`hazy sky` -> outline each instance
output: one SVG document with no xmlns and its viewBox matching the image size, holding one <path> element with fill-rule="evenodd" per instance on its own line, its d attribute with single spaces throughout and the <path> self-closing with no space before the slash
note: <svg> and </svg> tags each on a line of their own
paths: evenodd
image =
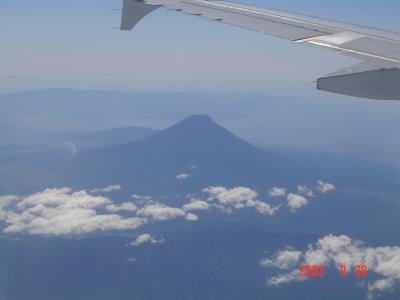
<svg viewBox="0 0 400 300">
<path fill-rule="evenodd" d="M 15 127 L 37 123 L 48 128 L 58 128 L 64 124 L 77 125 L 84 123 L 83 128 L 136 125 L 143 125 L 159 128 L 178 121 L 190 113 L 208 113 L 243 137 L 260 144 L 337 151 L 344 149 L 353 153 L 368 152 L 399 157 L 400 113 L 397 102 L 383 102 L 346 97 L 317 91 L 313 85 L 307 85 L 318 77 L 354 63 L 353 59 L 219 23 L 160 9 L 147 16 L 131 33 L 109 29 L 120 25 L 120 12 L 111 10 L 122 6 L 122 0 L 71 0 L 67 1 L 41 0 L 0 0 L 0 15 L 1 52 L 0 61 L 0 94 L 35 89 L 62 88 L 136 91 L 154 94 L 175 93 L 161 98 L 169 103 L 167 112 L 151 116 L 153 122 L 148 122 L 135 110 L 118 107 L 113 98 L 108 99 L 112 112 L 104 108 L 100 111 L 87 106 L 87 99 L 60 107 L 58 103 L 48 109 L 30 101 L 28 106 L 21 106 L 17 103 L 3 102 L 3 124 L 9 116 L 9 124 Z M 251 2 L 260 6 L 280 9 L 392 30 L 400 31 L 400 2 L 396 0 L 334 0 L 316 1 L 272 0 Z M 198 106 L 194 105 L 184 110 L 168 101 L 180 92 L 207 94 L 208 103 Z M 229 96 L 238 92 L 243 102 L 240 107 L 228 101 Z M 238 108 L 241 118 L 231 118 L 230 112 Z M 148 104 L 151 113 L 157 105 L 151 100 Z M 96 122 L 87 117 L 97 111 Z M 255 100 L 254 94 L 263 95 L 262 101 Z M 0 130 L 13 134 L 4 125 Z M 188 96 L 183 96 L 175 100 L 184 101 Z M 71 115 L 60 116 L 67 110 Z M 78 113 L 87 109 L 89 114 Z M 23 112 L 22 118 L 15 110 Z M 221 98 L 226 102 L 215 101 Z"/>
<path fill-rule="evenodd" d="M 120 12 L 111 10 L 122 6 L 122 0 L 51 1 L 47 0 L 1 0 L 0 7 L 1 55 L 0 60 L 0 93 L 31 89 L 61 87 L 143 91 L 242 92 L 265 92 L 282 94 L 283 87 L 292 86 L 283 92 L 288 95 L 322 95 L 311 86 L 305 85 L 320 76 L 352 63 L 352 59 L 302 46 L 253 32 L 162 9 L 156 11 L 146 18 L 131 32 L 121 32 L 110 28 L 119 26 Z M 314 0 L 300 1 L 287 0 L 255 1 L 245 0 L 261 6 L 286 10 L 400 31 L 400 21 L 398 17 L 399 1 L 357 0 L 353 1 L 335 0 L 318 1 Z"/>
</svg>

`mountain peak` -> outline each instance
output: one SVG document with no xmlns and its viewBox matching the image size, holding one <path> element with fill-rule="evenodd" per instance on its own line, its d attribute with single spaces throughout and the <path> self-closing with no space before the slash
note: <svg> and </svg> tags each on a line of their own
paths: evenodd
<svg viewBox="0 0 400 300">
<path fill-rule="evenodd" d="M 171 128 L 176 126 L 181 127 L 186 127 L 187 129 L 202 128 L 203 130 L 212 127 L 222 127 L 214 121 L 209 115 L 203 114 L 194 114 L 189 116 L 181 121 L 170 127 Z"/>
<path fill-rule="evenodd" d="M 245 142 L 235 136 L 230 132 L 207 115 L 201 115 L 195 114 L 188 117 L 164 130 L 153 136 L 159 138 L 163 136 L 175 141 L 179 141 L 179 143 L 191 144 L 206 143 L 218 143 L 218 145 L 220 141 L 232 140 L 233 139 L 241 142 Z"/>
<path fill-rule="evenodd" d="M 192 114 L 180 122 L 210 122 L 215 123 L 214 121 L 209 115 L 205 114 Z"/>
</svg>

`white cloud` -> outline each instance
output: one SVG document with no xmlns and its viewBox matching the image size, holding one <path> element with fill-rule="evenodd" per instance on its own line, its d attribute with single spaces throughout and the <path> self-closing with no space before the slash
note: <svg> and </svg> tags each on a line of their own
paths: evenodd
<svg viewBox="0 0 400 300">
<path fill-rule="evenodd" d="M 231 215 L 233 213 L 233 209 L 231 207 L 227 207 L 219 204 L 215 204 L 212 206 L 219 210 L 223 213 L 227 215 Z"/>
<path fill-rule="evenodd" d="M 389 278 L 390 279 L 385 278 L 385 279 L 376 280 L 376 281 L 369 284 L 368 286 L 369 294 L 369 298 L 372 298 L 374 292 L 382 292 L 390 290 L 394 288 L 395 282 L 393 279 Z"/>
<path fill-rule="evenodd" d="M 133 257 L 130 257 L 126 258 L 126 261 L 130 263 L 136 263 L 137 261 L 137 259 Z"/>
<path fill-rule="evenodd" d="M 199 217 L 196 215 L 191 213 L 187 213 L 189 214 L 186 214 L 185 219 L 188 221 L 194 222 L 199 220 Z"/>
<path fill-rule="evenodd" d="M 279 206 L 272 207 L 270 204 L 257 200 L 253 200 L 255 201 L 250 201 L 247 203 L 247 207 L 254 207 L 260 214 L 269 215 L 275 215 L 280 208 L 280 204 Z"/>
<path fill-rule="evenodd" d="M 86 209 L 69 209 L 61 211 L 53 208 L 42 209 L 42 212 L 36 215 L 29 212 L 25 212 L 21 214 L 9 213 L 5 221 L 9 224 L 4 230 L 5 233 L 18 233 L 25 232 L 36 235 L 78 235 L 92 233 L 98 231 L 123 230 L 135 229 L 144 224 L 144 220 L 137 218 L 123 218 L 118 215 L 97 215 L 96 210 Z"/>
<path fill-rule="evenodd" d="M 147 221 L 139 218 L 125 218 L 116 214 L 98 214 L 99 210 L 103 211 L 107 205 L 112 205 L 112 201 L 106 197 L 94 196 L 85 191 L 74 192 L 70 189 L 66 188 L 50 189 L 21 198 L 13 196 L 12 201 L 16 204 L 11 207 L 4 206 L 0 209 L 2 218 L 6 225 L 3 231 L 7 233 L 24 233 L 38 235 L 76 235 L 87 234 L 99 231 L 122 230 L 129 230 L 136 229 Z"/>
<path fill-rule="evenodd" d="M 153 201 L 152 197 L 151 197 L 147 195 L 132 194 L 133 201 L 137 204 L 141 206 L 147 205 L 153 203 L 155 203 L 155 201 Z"/>
<path fill-rule="evenodd" d="M 149 196 L 144 196 L 137 194 L 132 194 L 132 198 L 136 200 L 151 200 L 151 197 Z"/>
<path fill-rule="evenodd" d="M 183 209 L 179 208 L 170 207 L 164 204 L 157 203 L 155 204 L 151 204 L 146 206 L 142 208 L 137 211 L 137 215 L 144 217 L 147 217 L 157 221 L 164 221 L 177 218 L 182 217 L 186 215 L 186 213 Z"/>
<path fill-rule="evenodd" d="M 19 197 L 12 195 L 7 195 L 3 196 L 0 196 L 0 208 L 5 207 L 12 203 L 13 202 L 17 201 L 19 198 Z"/>
<path fill-rule="evenodd" d="M 273 267 L 285 270 L 288 269 L 296 267 L 296 265 L 300 259 L 303 252 L 299 251 L 298 251 L 288 248 L 289 249 L 282 250 L 275 254 L 276 255 L 272 258 L 266 258 L 264 259 L 260 262 L 261 266 L 266 267 Z"/>
<path fill-rule="evenodd" d="M 300 195 L 290 193 L 287 197 L 287 204 L 290 209 L 294 212 L 298 209 L 308 204 L 308 202 L 306 198 Z"/>
<path fill-rule="evenodd" d="M 208 210 L 210 207 L 209 203 L 205 202 L 207 201 L 197 200 L 191 200 L 189 203 L 185 204 L 182 208 L 186 211 L 203 210 Z"/>
<path fill-rule="evenodd" d="M 18 201 L 20 199 L 16 196 L 12 195 L 7 195 L 5 196 L 0 196 L 0 221 L 4 221 L 6 217 L 6 213 L 4 210 L 4 209 L 14 202 Z"/>
<path fill-rule="evenodd" d="M 310 197 L 314 197 L 315 196 L 313 191 L 309 189 L 306 185 L 297 185 L 297 192 L 300 194 L 305 195 Z"/>
<path fill-rule="evenodd" d="M 320 192 L 325 193 L 331 192 L 332 191 L 336 189 L 336 188 L 333 184 L 324 182 L 320 180 L 319 180 L 317 184 L 317 188 Z"/>
<path fill-rule="evenodd" d="M 215 187 L 210 187 L 203 189 L 203 193 L 204 192 L 209 194 L 208 201 L 217 201 L 219 206 L 225 209 L 231 209 L 254 208 L 260 213 L 270 215 L 274 215 L 279 209 L 279 207 L 272 207 L 268 203 L 258 200 L 258 194 L 254 191 L 248 188 L 244 187 L 237 187 L 229 189 L 221 186 L 217 186 Z"/>
<path fill-rule="evenodd" d="M 207 193 L 210 195 L 208 200 L 211 201 L 216 200 L 222 205 L 231 206 L 237 209 L 246 207 L 248 201 L 253 200 L 258 196 L 256 192 L 248 188 L 242 187 L 237 187 L 230 189 L 220 186 L 216 186 L 214 187 L 210 187 L 203 189 L 203 192 Z"/>
<path fill-rule="evenodd" d="M 106 210 L 110 212 L 116 212 L 125 211 L 132 212 L 137 210 L 137 206 L 134 204 L 130 202 L 125 202 L 119 205 L 114 204 L 110 204 L 106 206 Z"/>
<path fill-rule="evenodd" d="M 356 265 L 366 265 L 369 273 L 373 273 L 379 278 L 368 283 L 368 298 L 373 298 L 376 294 L 394 289 L 396 283 L 400 283 L 400 247 L 367 247 L 362 242 L 353 239 L 345 235 L 336 236 L 332 235 L 327 235 L 317 241 L 316 245 L 310 245 L 307 250 L 303 252 L 299 255 L 299 251 L 293 250 L 284 250 L 271 257 L 267 257 L 260 262 L 263 267 L 270 268 L 289 269 L 294 268 L 293 270 L 275 277 L 266 280 L 268 285 L 279 285 L 298 280 L 298 268 L 299 264 L 312 265 L 324 264 L 326 266 L 334 265 L 337 269 L 343 264 L 347 266 L 350 272 Z"/>
<path fill-rule="evenodd" d="M 267 279 L 266 284 L 270 286 L 279 286 L 292 282 L 299 281 L 303 281 L 303 280 L 299 275 L 298 270 L 294 270 L 289 273 L 283 274 L 276 276 L 272 277 L 269 279 Z"/>
<path fill-rule="evenodd" d="M 163 239 L 158 240 L 148 233 L 146 233 L 138 236 L 134 241 L 129 244 L 132 246 L 139 246 L 146 243 L 155 244 L 161 244 L 165 242 L 165 240 Z"/>
<path fill-rule="evenodd" d="M 184 180 L 188 178 L 190 175 L 185 173 L 181 173 L 183 174 L 178 174 L 176 177 L 176 179 L 180 180 Z"/>
<path fill-rule="evenodd" d="M 267 193 L 272 197 L 276 197 L 285 196 L 286 194 L 286 189 L 281 187 L 274 187 Z"/>
<path fill-rule="evenodd" d="M 102 188 L 96 188 L 91 190 L 92 193 L 108 193 L 115 192 L 121 190 L 121 186 L 119 185 L 109 185 Z"/>
<path fill-rule="evenodd" d="M 16 207 L 20 210 L 23 210 L 29 207 L 31 208 L 34 207 L 53 207 L 70 209 L 77 208 L 84 208 L 82 209 L 94 208 L 106 205 L 112 203 L 110 199 L 102 196 L 95 196 L 91 195 L 85 191 L 81 191 L 75 192 L 68 188 L 61 188 L 57 189 L 47 189 L 41 192 L 33 194 L 19 200 Z"/>
</svg>

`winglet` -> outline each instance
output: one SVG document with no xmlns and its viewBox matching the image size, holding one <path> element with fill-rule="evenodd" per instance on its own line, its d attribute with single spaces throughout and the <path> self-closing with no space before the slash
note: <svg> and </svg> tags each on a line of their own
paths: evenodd
<svg viewBox="0 0 400 300">
<path fill-rule="evenodd" d="M 388 66 L 380 66 L 366 62 L 362 62 L 354 66 L 340 70 L 324 77 L 318 79 L 317 84 L 317 89 L 330 92 L 351 96 L 371 99 L 392 100 L 400 100 L 400 86 L 397 81 L 400 77 L 400 69 Z"/>
<path fill-rule="evenodd" d="M 160 6 L 150 5 L 144 2 L 139 0 L 124 0 L 123 3 L 121 25 L 120 30 L 132 30 L 135 25 L 144 17 L 151 12 Z"/>
</svg>

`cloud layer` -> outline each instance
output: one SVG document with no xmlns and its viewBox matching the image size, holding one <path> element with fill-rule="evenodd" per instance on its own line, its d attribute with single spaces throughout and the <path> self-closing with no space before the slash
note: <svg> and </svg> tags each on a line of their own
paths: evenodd
<svg viewBox="0 0 400 300">
<path fill-rule="evenodd" d="M 75 192 L 68 188 L 49 189 L 24 197 L 13 196 L 0 196 L 0 222 L 4 224 L 3 233 L 21 233 L 39 235 L 76 235 L 89 234 L 101 231 L 126 230 L 133 230 L 149 222 L 155 222 L 166 221 L 179 218 L 192 222 L 198 221 L 199 217 L 197 213 L 214 209 L 230 214 L 239 209 L 252 209 L 263 215 L 274 216 L 283 205 L 281 204 L 274 206 L 262 199 L 257 192 L 247 187 L 235 187 L 229 188 L 221 186 L 210 186 L 202 190 L 200 197 L 192 198 L 180 207 L 171 207 L 153 200 L 148 196 L 132 195 L 132 200 L 120 203 L 115 203 L 109 198 L 99 194 L 117 191 L 121 190 L 121 185 L 110 185 L 103 188 L 94 189 L 89 192 L 84 190 Z M 288 208 L 293 212 L 308 204 L 308 200 L 299 193 L 308 194 L 313 191 L 302 185 L 298 190 L 299 194 L 287 193 L 287 188 L 275 187 L 268 192 L 270 197 L 286 197 Z M 319 181 L 316 189 L 323 193 L 328 193 L 336 188 L 331 184 Z"/>
</svg>

